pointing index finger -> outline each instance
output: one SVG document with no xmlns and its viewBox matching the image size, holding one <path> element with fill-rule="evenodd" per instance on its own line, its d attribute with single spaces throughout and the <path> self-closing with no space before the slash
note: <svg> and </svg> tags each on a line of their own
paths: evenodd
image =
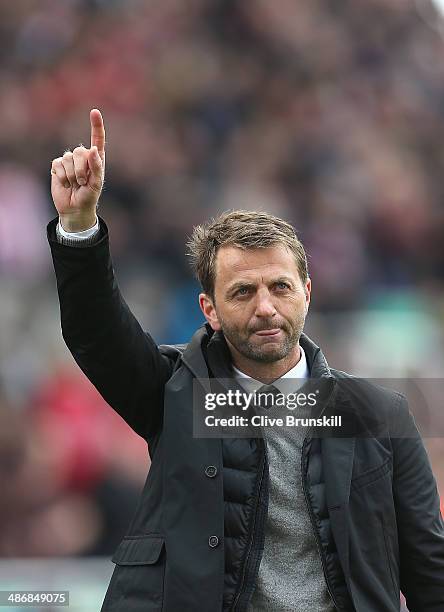
<svg viewBox="0 0 444 612">
<path fill-rule="evenodd" d="M 102 160 L 104 160 L 105 144 L 105 130 L 103 120 L 101 113 L 98 109 L 92 109 L 90 112 L 91 134 L 91 147 L 96 146 L 99 154 Z"/>
</svg>

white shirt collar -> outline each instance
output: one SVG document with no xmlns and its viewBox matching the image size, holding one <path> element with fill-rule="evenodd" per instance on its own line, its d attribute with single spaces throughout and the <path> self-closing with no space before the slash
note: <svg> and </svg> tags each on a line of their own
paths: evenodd
<svg viewBox="0 0 444 612">
<path fill-rule="evenodd" d="M 272 383 L 280 392 L 285 393 L 293 392 L 294 391 L 303 384 L 304 380 L 309 377 L 309 372 L 308 365 L 305 353 L 302 347 L 300 346 L 301 355 L 299 360 L 296 365 Z M 255 389 L 260 387 L 264 384 L 249 376 L 237 368 L 233 364 L 234 377 L 242 386 Z"/>
</svg>

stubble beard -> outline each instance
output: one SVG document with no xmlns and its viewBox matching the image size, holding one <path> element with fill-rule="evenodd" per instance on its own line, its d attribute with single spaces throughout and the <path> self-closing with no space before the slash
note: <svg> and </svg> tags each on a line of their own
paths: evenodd
<svg viewBox="0 0 444 612">
<path fill-rule="evenodd" d="M 243 331 L 234 326 L 228 324 L 219 317 L 219 321 L 221 325 L 222 331 L 225 337 L 243 357 L 261 363 L 273 363 L 283 359 L 288 356 L 297 345 L 303 330 L 305 322 L 305 315 L 300 315 L 291 327 L 287 322 L 277 325 L 271 321 L 257 329 Z M 251 335 L 257 331 L 278 326 L 284 332 L 284 337 L 279 346 L 271 350 L 267 343 L 261 346 L 254 343 L 250 340 Z"/>
</svg>

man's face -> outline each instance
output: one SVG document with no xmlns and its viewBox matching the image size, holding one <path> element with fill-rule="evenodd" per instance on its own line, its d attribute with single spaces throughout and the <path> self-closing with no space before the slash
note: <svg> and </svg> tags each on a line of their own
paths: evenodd
<svg viewBox="0 0 444 612">
<path fill-rule="evenodd" d="M 228 343 L 244 357 L 257 362 L 271 363 L 287 357 L 297 347 L 304 325 L 309 303 L 311 285 L 309 280 L 305 284 L 301 282 L 294 255 L 282 246 L 244 250 L 233 246 L 224 246 L 219 249 L 216 261 L 215 302 L 204 294 L 200 294 L 200 304 L 206 318 L 215 331 L 222 330 Z"/>
</svg>

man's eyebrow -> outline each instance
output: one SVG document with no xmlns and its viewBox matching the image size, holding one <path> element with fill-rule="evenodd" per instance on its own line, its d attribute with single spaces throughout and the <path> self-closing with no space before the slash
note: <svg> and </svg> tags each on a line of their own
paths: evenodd
<svg viewBox="0 0 444 612">
<path fill-rule="evenodd" d="M 238 289 L 242 287 L 243 288 L 253 288 L 257 285 L 256 284 L 250 281 L 244 281 L 240 280 L 235 282 L 230 286 L 228 287 L 227 292 L 228 293 L 232 293 Z"/>
<path fill-rule="evenodd" d="M 272 284 L 278 283 L 281 282 L 285 282 L 293 287 L 294 281 L 295 280 L 290 277 L 283 275 L 277 278 L 272 280 L 271 283 Z"/>
</svg>

